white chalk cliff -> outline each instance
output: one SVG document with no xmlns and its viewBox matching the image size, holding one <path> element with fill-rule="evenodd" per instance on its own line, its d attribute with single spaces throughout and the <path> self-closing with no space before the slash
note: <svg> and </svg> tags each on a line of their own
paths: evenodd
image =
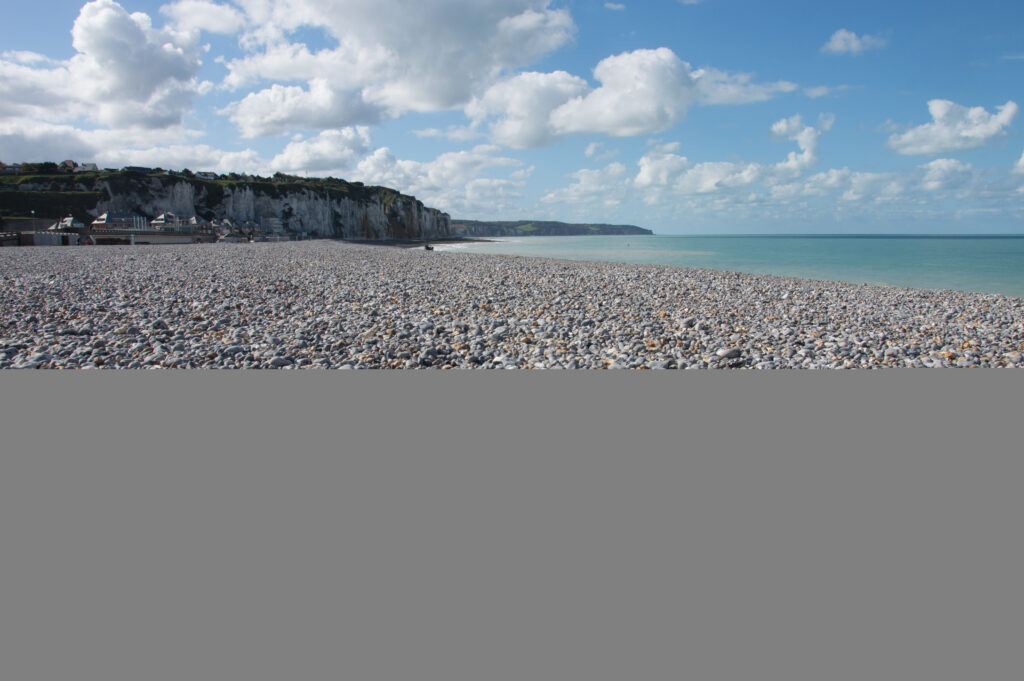
<svg viewBox="0 0 1024 681">
<path fill-rule="evenodd" d="M 321 183 L 253 181 L 207 181 L 174 177 L 139 177 L 136 181 L 120 177 L 113 181 L 103 179 L 90 189 L 102 195 L 93 212 L 134 212 L 149 216 L 171 212 L 182 218 L 229 219 L 238 222 L 278 219 L 286 231 L 294 233 L 304 232 L 312 236 L 381 240 L 392 239 L 427 239 L 449 236 L 451 232 L 450 216 L 427 206 L 413 197 L 388 189 L 335 180 Z"/>
</svg>

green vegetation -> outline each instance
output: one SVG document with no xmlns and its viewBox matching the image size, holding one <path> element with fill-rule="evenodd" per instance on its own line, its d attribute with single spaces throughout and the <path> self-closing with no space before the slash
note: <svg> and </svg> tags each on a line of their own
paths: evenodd
<svg viewBox="0 0 1024 681">
<path fill-rule="evenodd" d="M 40 163 L 26 163 L 21 165 L 21 173 L 26 174 L 40 173 L 41 174 L 53 174 L 59 172 L 59 167 L 56 163 L 50 162 L 44 162 Z"/>
<path fill-rule="evenodd" d="M 24 217 L 31 216 L 34 210 L 36 218 L 60 219 L 70 214 L 80 221 L 91 221 L 93 217 L 90 212 L 102 198 L 102 194 L 94 192 L 14 191 L 0 191 L 0 213 L 6 217 Z"/>
<path fill-rule="evenodd" d="M 348 199 L 361 203 L 380 201 L 388 212 L 401 194 L 393 189 L 332 178 L 306 178 L 278 173 L 272 177 L 246 176 L 235 173 L 220 175 L 215 179 L 202 179 L 187 169 L 178 173 L 164 172 L 157 169 L 147 174 L 122 171 L 104 171 L 75 173 L 62 169 L 55 163 L 22 164 L 20 173 L 16 175 L 0 175 L 0 216 L 29 216 L 34 209 L 37 217 L 58 218 L 71 214 L 79 220 L 90 221 L 95 216 L 98 203 L 109 194 L 135 194 L 147 199 L 153 197 L 153 190 L 160 185 L 166 187 L 183 182 L 192 185 L 197 197 L 197 211 L 208 218 L 213 217 L 213 209 L 223 201 L 228 191 L 247 189 L 257 194 L 277 199 L 289 195 L 307 192 L 336 201 Z"/>
<path fill-rule="evenodd" d="M 386 213 L 391 211 L 391 207 L 399 196 L 398 192 L 380 187 L 381 191 L 380 193 L 385 210 Z"/>
</svg>

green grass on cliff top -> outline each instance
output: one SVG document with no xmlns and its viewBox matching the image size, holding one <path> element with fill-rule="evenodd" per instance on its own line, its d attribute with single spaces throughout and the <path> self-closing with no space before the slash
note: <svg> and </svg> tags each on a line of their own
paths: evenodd
<svg viewBox="0 0 1024 681">
<path fill-rule="evenodd" d="M 34 167 L 31 172 L 15 175 L 0 175 L 0 214 L 9 216 L 28 215 L 35 209 L 37 216 L 62 217 L 70 213 L 81 219 L 85 219 L 90 209 L 96 205 L 108 187 L 115 192 L 149 194 L 154 187 L 154 181 L 165 186 L 180 182 L 187 182 L 195 187 L 198 196 L 205 190 L 206 203 L 218 204 L 227 188 L 247 187 L 260 194 L 277 198 L 285 195 L 307 191 L 337 199 L 364 201 L 381 200 L 387 211 L 402 194 L 391 188 L 379 186 L 369 186 L 336 178 L 307 178 L 278 174 L 273 177 L 247 177 L 236 174 L 221 175 L 212 180 L 198 178 L 191 174 L 174 174 L 159 172 L 147 174 L 120 171 L 71 173 L 63 172 L 39 172 Z M 25 185 L 32 186 L 32 190 L 18 188 Z"/>
</svg>

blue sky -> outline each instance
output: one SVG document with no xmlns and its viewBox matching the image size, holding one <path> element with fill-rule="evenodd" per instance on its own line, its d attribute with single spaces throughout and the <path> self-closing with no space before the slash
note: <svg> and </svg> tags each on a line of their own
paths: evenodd
<svg viewBox="0 0 1024 681">
<path fill-rule="evenodd" d="M 128 164 L 265 174 L 329 175 L 396 187 L 460 218 L 592 221 L 637 224 L 661 233 L 884 232 L 1024 233 L 1024 142 L 1019 105 L 1024 102 L 1024 2 L 856 2 L 717 0 L 593 1 L 497 0 L 50 0 L 9 6 L 0 29 L 0 161 L 75 160 L 113 168 Z"/>
</svg>

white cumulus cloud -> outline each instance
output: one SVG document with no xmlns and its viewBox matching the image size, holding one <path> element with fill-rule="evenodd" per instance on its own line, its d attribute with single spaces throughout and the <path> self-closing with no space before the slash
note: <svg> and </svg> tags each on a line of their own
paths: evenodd
<svg viewBox="0 0 1024 681">
<path fill-rule="evenodd" d="M 771 128 L 773 134 L 796 142 L 800 151 L 788 153 L 786 160 L 775 165 L 777 170 L 787 172 L 800 172 L 816 164 L 818 160 L 818 145 L 821 134 L 830 129 L 834 122 L 834 117 L 828 115 L 822 116 L 818 127 L 804 125 L 801 115 L 795 116 L 777 121 Z"/>
<path fill-rule="evenodd" d="M 83 7 L 72 29 L 73 45 L 78 54 L 71 58 L 68 67 L 75 93 L 80 100 L 93 103 L 90 109 L 101 123 L 116 126 L 134 125 L 160 127 L 180 122 L 185 112 L 190 109 L 200 62 L 194 45 L 181 44 L 173 34 L 153 29 L 149 16 L 141 13 L 128 14 L 122 6 L 112 0 L 94 0 Z"/>
<path fill-rule="evenodd" d="M 600 161 L 610 159 L 618 154 L 618 149 L 607 149 L 603 143 L 599 142 L 591 142 L 585 149 L 584 153 L 585 157 L 594 161 Z"/>
<path fill-rule="evenodd" d="M 182 31 L 193 32 L 205 31 L 210 33 L 227 34 L 234 34 L 241 30 L 245 22 L 244 15 L 237 9 L 229 5 L 216 3 L 209 0 L 178 0 L 171 4 L 161 7 L 160 12 L 172 19 L 177 29 Z"/>
<path fill-rule="evenodd" d="M 837 86 L 817 86 L 807 87 L 803 89 L 803 94 L 811 99 L 816 99 L 850 89 L 850 86 L 846 85 L 841 85 Z"/>
<path fill-rule="evenodd" d="M 546 203 L 595 204 L 614 206 L 622 202 L 628 190 L 627 169 L 622 163 L 615 162 L 601 169 L 582 169 L 569 175 L 576 181 L 567 187 L 550 191 L 543 196 L 541 201 Z"/>
<path fill-rule="evenodd" d="M 990 114 L 982 107 L 966 107 L 948 100 L 937 99 L 927 102 L 933 122 L 913 128 L 904 133 L 891 135 L 887 145 L 902 155 L 928 155 L 981 147 L 996 137 L 1002 135 L 1019 112 L 1019 106 L 1012 100 L 998 107 L 995 114 Z"/>
<path fill-rule="evenodd" d="M 632 181 L 633 186 L 643 191 L 645 203 L 655 204 L 672 195 L 680 196 L 703 195 L 733 192 L 760 183 L 770 186 L 782 186 L 774 193 L 794 195 L 804 191 L 798 183 L 783 184 L 817 163 L 820 136 L 833 125 L 832 115 L 823 115 L 817 126 L 806 125 L 799 114 L 776 122 L 770 128 L 774 135 L 796 142 L 799 152 L 790 152 L 785 160 L 773 165 L 767 165 L 755 162 L 709 161 L 694 164 L 679 153 L 679 143 L 657 145 L 638 161 L 639 171 Z"/>
<path fill-rule="evenodd" d="M 481 97 L 475 99 L 466 106 L 466 113 L 476 124 L 491 116 L 498 116 L 490 125 L 491 138 L 496 142 L 514 148 L 530 148 L 542 146 L 551 142 L 557 134 L 550 121 L 552 112 L 567 101 L 584 93 L 589 89 L 587 82 L 562 70 L 551 73 L 526 72 L 491 86 Z"/>
<path fill-rule="evenodd" d="M 282 135 L 294 128 L 323 130 L 362 123 L 373 123 L 379 120 L 380 110 L 357 97 L 350 97 L 333 89 L 324 79 L 313 79 L 307 88 L 275 84 L 266 89 L 254 92 L 224 110 L 238 127 L 244 137 Z"/>
<path fill-rule="evenodd" d="M 965 190 L 975 178 L 975 168 L 970 164 L 955 159 L 941 158 L 920 167 L 925 172 L 920 184 L 923 189 L 933 192 L 938 191 Z"/>
<path fill-rule="evenodd" d="M 1013 172 L 1017 174 L 1024 174 L 1024 151 L 1021 156 L 1014 165 Z"/>
<path fill-rule="evenodd" d="M 660 132 L 683 120 L 691 105 L 743 104 L 767 100 L 779 94 L 799 89 L 796 84 L 785 81 L 757 84 L 749 73 L 731 73 L 709 67 L 694 71 L 669 48 L 642 49 L 607 57 L 598 63 L 593 74 L 599 85 L 593 88 L 583 78 L 561 71 L 548 73 L 526 72 L 500 81 L 472 100 L 464 109 L 476 129 L 488 120 L 492 141 L 514 148 L 532 148 L 549 144 L 561 135 L 576 133 L 602 133 L 616 138 Z"/>
<path fill-rule="evenodd" d="M 584 95 L 573 98 L 552 112 L 551 121 L 556 131 L 564 133 L 577 132 L 599 132 L 614 136 L 629 136 L 662 131 L 683 119 L 689 107 L 696 99 L 696 89 L 687 64 L 679 59 L 673 51 L 667 48 L 643 49 L 605 58 L 595 67 L 594 76 L 602 85 Z"/>
<path fill-rule="evenodd" d="M 176 144 L 172 145 L 137 148 L 106 148 L 99 151 L 96 158 L 101 166 L 119 167 L 131 165 L 177 169 L 186 168 L 224 173 L 234 172 L 253 173 L 266 173 L 266 163 L 255 150 L 249 149 L 238 151 L 225 150 L 202 144 L 196 145 Z"/>
<path fill-rule="evenodd" d="M 852 173 L 848 168 L 833 169 L 810 176 L 804 182 L 794 182 L 778 184 L 771 187 L 771 194 L 775 198 L 788 200 L 800 196 L 824 196 L 849 184 Z"/>
<path fill-rule="evenodd" d="M 657 146 L 641 158 L 638 163 L 640 171 L 634 179 L 634 184 L 638 187 L 667 186 L 676 180 L 690 165 L 688 159 L 675 153 L 679 150 L 680 144 L 676 142 Z"/>
<path fill-rule="evenodd" d="M 452 125 L 444 129 L 430 128 L 415 130 L 412 132 L 419 137 L 426 138 L 442 138 L 450 140 L 463 142 L 468 141 L 484 136 L 472 126 L 458 126 Z"/>
<path fill-rule="evenodd" d="M 868 50 L 881 49 L 887 45 L 887 41 L 879 36 L 866 35 L 860 36 L 844 28 L 836 31 L 821 48 L 822 52 L 833 54 L 859 54 Z"/>
<path fill-rule="evenodd" d="M 199 85 L 196 78 L 200 67 L 199 52 L 193 38 L 170 30 L 153 28 L 150 17 L 143 13 L 129 13 L 114 0 L 93 0 L 82 7 L 71 31 L 75 55 L 66 61 L 26 60 L 23 55 L 5 53 L 0 62 L 0 116 L 34 116 L 46 121 L 70 120 L 84 116 L 100 124 L 116 128 L 163 128 L 180 124 L 191 107 Z"/>
<path fill-rule="evenodd" d="M 398 159 L 388 147 L 381 147 L 359 162 L 352 174 L 353 178 L 367 183 L 388 186 L 413 195 L 428 204 L 454 214 L 468 215 L 491 209 L 497 212 L 507 203 L 520 196 L 516 188 L 523 185 L 522 177 L 486 177 L 485 173 L 502 168 L 519 168 L 521 162 L 498 155 L 499 148 L 493 145 L 479 145 L 471 150 L 445 153 L 430 161 L 424 162 Z"/>
<path fill-rule="evenodd" d="M 692 75 L 695 80 L 701 104 L 742 104 L 765 101 L 781 93 L 789 93 L 798 89 L 799 85 L 786 81 L 779 81 L 771 83 L 753 83 L 751 73 L 730 73 L 714 68 L 705 68 L 694 71 Z"/>
<path fill-rule="evenodd" d="M 102 167 L 118 168 L 128 164 L 175 169 L 186 168 L 212 170 L 223 172 L 264 172 L 267 164 L 251 149 L 233 150 L 219 149 L 208 145 L 190 143 L 199 133 L 179 127 L 160 129 L 82 129 L 66 123 L 48 123 L 34 119 L 8 118 L 0 120 L 0 149 L 4 150 L 5 157 L 26 161 L 41 161 L 70 158 L 86 162 L 96 162 Z"/>
<path fill-rule="evenodd" d="M 363 126 L 333 130 L 325 130 L 312 139 L 292 141 L 269 163 L 271 169 L 288 173 L 311 172 L 320 173 L 326 171 L 340 174 L 354 167 L 358 162 L 370 149 L 372 141 L 369 129 Z"/>
<path fill-rule="evenodd" d="M 711 193 L 748 186 L 760 180 L 764 175 L 765 171 L 764 167 L 756 163 L 726 162 L 701 162 L 680 176 L 673 190 L 680 194 L 704 194 Z"/>
<path fill-rule="evenodd" d="M 633 179 L 634 186 L 644 191 L 644 201 L 649 204 L 655 204 L 661 201 L 665 193 L 671 189 L 687 170 L 692 166 L 687 158 L 676 153 L 680 149 L 680 144 L 676 142 L 656 146 L 638 161 L 639 171 Z"/>
<path fill-rule="evenodd" d="M 840 197 L 842 201 L 853 203 L 871 200 L 878 201 L 884 199 L 885 195 L 896 195 L 901 192 L 902 188 L 897 175 L 890 173 L 854 172 L 850 174 L 847 188 Z"/>
<path fill-rule="evenodd" d="M 551 8 L 549 0 L 440 0 L 412 3 L 401 0 L 290 0 L 272 3 L 262 0 L 237 0 L 250 27 L 240 42 L 250 53 L 225 63 L 230 72 L 223 85 L 236 89 L 264 79 L 280 83 L 322 83 L 330 92 L 329 116 L 311 117 L 298 106 L 280 114 L 269 130 L 305 127 L 316 121 L 324 127 L 374 122 L 408 112 L 430 112 L 460 107 L 515 69 L 520 68 L 570 42 L 577 30 L 568 10 Z M 315 52 L 292 38 L 298 29 L 323 31 L 333 45 Z M 249 135 L 263 126 L 248 124 Z"/>
</svg>

